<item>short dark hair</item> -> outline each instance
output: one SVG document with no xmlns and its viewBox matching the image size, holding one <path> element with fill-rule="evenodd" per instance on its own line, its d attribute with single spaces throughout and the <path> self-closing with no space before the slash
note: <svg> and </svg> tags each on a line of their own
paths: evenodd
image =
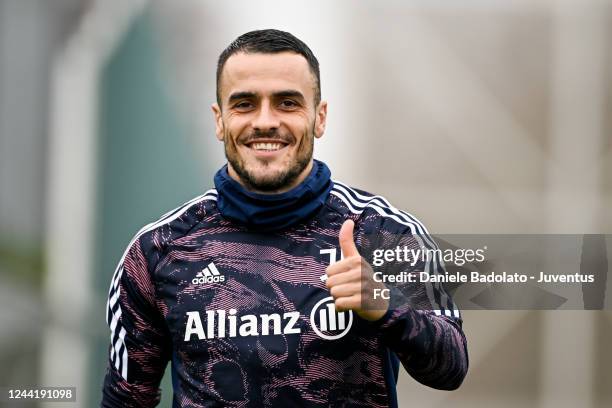
<svg viewBox="0 0 612 408">
<path fill-rule="evenodd" d="M 291 51 L 304 56 L 308 63 L 311 71 L 315 78 L 316 85 L 315 90 L 315 106 L 321 101 L 321 93 L 319 63 L 317 59 L 309 47 L 302 41 L 290 33 L 274 29 L 265 29 L 252 31 L 243 34 L 234 40 L 220 55 L 218 61 L 216 75 L 216 92 L 217 102 L 221 107 L 220 88 L 220 82 L 222 71 L 226 62 L 230 56 L 240 52 L 249 53 L 278 53 L 286 51 Z"/>
</svg>

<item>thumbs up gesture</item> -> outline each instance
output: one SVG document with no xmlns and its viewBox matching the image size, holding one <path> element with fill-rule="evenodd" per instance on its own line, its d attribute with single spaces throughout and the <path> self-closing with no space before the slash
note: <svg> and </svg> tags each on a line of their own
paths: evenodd
<svg viewBox="0 0 612 408">
<path fill-rule="evenodd" d="M 343 223 L 339 233 L 340 248 L 343 255 L 343 259 L 329 266 L 326 270 L 327 278 L 326 285 L 335 301 L 337 311 L 353 310 L 362 318 L 369 321 L 379 320 L 386 312 L 389 306 L 389 301 L 382 298 L 374 299 L 374 288 L 385 289 L 384 283 L 373 280 L 373 272 L 371 266 L 361 257 L 355 244 L 353 236 L 354 224 L 353 220 L 348 220 Z"/>
</svg>

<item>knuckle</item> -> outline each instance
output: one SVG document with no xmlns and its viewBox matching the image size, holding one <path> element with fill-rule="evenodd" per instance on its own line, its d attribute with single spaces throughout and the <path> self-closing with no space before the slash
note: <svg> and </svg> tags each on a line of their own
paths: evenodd
<svg viewBox="0 0 612 408">
<path fill-rule="evenodd" d="M 360 255 L 353 255 L 348 258 L 348 259 L 352 266 L 353 265 L 360 265 L 361 263 L 361 259 L 362 259 Z"/>
</svg>

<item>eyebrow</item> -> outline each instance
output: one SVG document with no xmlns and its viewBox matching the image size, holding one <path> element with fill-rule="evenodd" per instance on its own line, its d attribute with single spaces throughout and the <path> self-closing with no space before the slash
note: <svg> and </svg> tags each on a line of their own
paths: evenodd
<svg viewBox="0 0 612 408">
<path fill-rule="evenodd" d="M 253 92 L 246 91 L 242 91 L 240 92 L 236 92 L 230 95 L 229 98 L 229 102 L 232 102 L 237 100 L 251 98 L 253 98 L 257 95 Z"/>
<path fill-rule="evenodd" d="M 305 99 L 303 94 L 300 92 L 296 90 L 282 90 L 284 91 L 275 92 L 273 95 L 276 97 L 288 97 L 299 98 L 303 100 Z"/>
<path fill-rule="evenodd" d="M 305 100 L 304 96 L 300 91 L 294 90 L 288 89 L 290 90 L 284 90 L 273 93 L 273 97 L 277 98 L 290 97 L 297 98 Z M 255 92 L 247 91 L 240 91 L 234 93 L 229 96 L 228 102 L 232 102 L 237 100 L 246 99 L 250 99 L 258 97 Z"/>
</svg>

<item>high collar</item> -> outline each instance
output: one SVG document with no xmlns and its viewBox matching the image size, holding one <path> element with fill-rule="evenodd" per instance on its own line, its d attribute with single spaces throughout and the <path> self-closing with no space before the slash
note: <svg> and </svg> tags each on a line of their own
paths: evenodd
<svg viewBox="0 0 612 408">
<path fill-rule="evenodd" d="M 217 205 L 219 210 L 224 217 L 261 231 L 273 231 L 285 229 L 309 218 L 315 214 L 325 202 L 332 188 L 331 175 L 329 168 L 322 161 L 314 160 L 311 172 L 300 184 L 287 192 L 276 194 L 265 194 L 250 192 L 228 175 L 227 163 L 214 175 L 214 183 L 218 194 Z"/>
</svg>

